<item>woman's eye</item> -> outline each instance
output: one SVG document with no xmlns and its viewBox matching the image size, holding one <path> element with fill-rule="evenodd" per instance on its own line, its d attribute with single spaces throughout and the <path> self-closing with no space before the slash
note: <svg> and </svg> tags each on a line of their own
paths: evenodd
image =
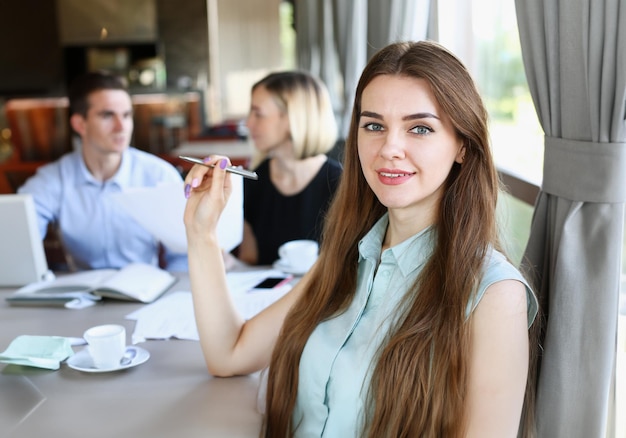
<svg viewBox="0 0 626 438">
<path fill-rule="evenodd" d="M 423 126 L 419 125 L 421 126 L 416 126 L 409 131 L 410 132 L 417 134 L 424 135 L 432 132 L 434 131 L 430 128 L 426 126 Z"/>
<path fill-rule="evenodd" d="M 383 129 L 382 125 L 378 123 L 370 122 L 371 123 L 367 123 L 363 126 L 366 130 L 373 131 L 382 131 Z"/>
</svg>

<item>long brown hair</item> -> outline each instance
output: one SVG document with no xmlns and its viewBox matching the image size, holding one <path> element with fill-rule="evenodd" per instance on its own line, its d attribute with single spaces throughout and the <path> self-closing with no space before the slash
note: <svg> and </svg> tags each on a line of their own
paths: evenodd
<svg viewBox="0 0 626 438">
<path fill-rule="evenodd" d="M 362 436 L 377 437 L 453 437 L 462 435 L 466 425 L 465 397 L 467 388 L 471 320 L 466 317 L 466 305 L 480 278 L 482 264 L 489 247 L 500 248 L 497 235 L 495 210 L 499 188 L 499 182 L 490 151 L 486 111 L 471 76 L 456 57 L 435 42 L 392 43 L 375 54 L 364 70 L 357 87 L 350 128 L 346 143 L 344 169 L 340 185 L 328 214 L 320 256 L 306 291 L 287 317 L 273 354 L 269 372 L 264 432 L 267 437 L 290 437 L 293 432 L 292 416 L 298 387 L 299 361 L 305 344 L 315 326 L 346 308 L 355 294 L 358 256 L 357 243 L 386 211 L 369 187 L 362 173 L 357 152 L 357 135 L 362 93 L 366 86 L 378 75 L 397 75 L 427 80 L 444 114 L 448 115 L 466 150 L 462 165 L 455 163 L 447 179 L 435 225 L 437 239 L 433 254 L 405 301 L 406 308 L 379 351 L 370 383 Z"/>
</svg>

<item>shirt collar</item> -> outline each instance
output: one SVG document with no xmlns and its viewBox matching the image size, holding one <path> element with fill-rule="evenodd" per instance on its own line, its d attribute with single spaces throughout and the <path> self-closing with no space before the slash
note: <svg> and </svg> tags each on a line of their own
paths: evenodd
<svg viewBox="0 0 626 438">
<path fill-rule="evenodd" d="M 127 187 L 131 181 L 132 157 L 130 147 L 125 149 L 123 153 L 121 162 L 120 167 L 114 176 L 109 180 L 113 183 L 115 183 L 120 187 Z"/>
<path fill-rule="evenodd" d="M 366 259 L 374 260 L 377 263 L 381 258 L 396 262 L 404 277 L 420 266 L 424 264 L 431 255 L 433 251 L 435 243 L 435 231 L 433 226 L 430 226 L 395 246 L 387 250 L 381 254 L 381 250 L 384 237 L 388 224 L 388 213 L 385 213 L 362 239 L 359 243 L 359 261 Z"/>
<path fill-rule="evenodd" d="M 114 185 L 120 188 L 128 186 L 131 177 L 132 157 L 128 147 L 123 153 L 120 167 L 113 177 L 103 183 L 95 179 L 87 167 L 80 151 L 76 151 L 78 169 L 81 181 L 78 181 L 83 184 L 90 184 L 99 186 L 103 185 Z"/>
<path fill-rule="evenodd" d="M 366 235 L 359 241 L 359 262 L 363 259 L 371 259 L 378 261 L 380 257 L 383 239 L 388 225 L 388 213 L 385 213 L 374 225 Z"/>
<path fill-rule="evenodd" d="M 406 276 L 411 272 L 421 266 L 431 257 L 434 247 L 434 238 L 435 234 L 433 226 L 430 226 L 388 250 L 388 252 L 392 253 L 403 275 Z"/>
</svg>

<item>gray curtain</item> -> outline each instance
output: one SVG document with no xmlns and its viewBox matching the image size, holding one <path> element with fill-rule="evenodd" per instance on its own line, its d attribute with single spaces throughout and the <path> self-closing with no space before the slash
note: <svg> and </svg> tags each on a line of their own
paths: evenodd
<svg viewBox="0 0 626 438">
<path fill-rule="evenodd" d="M 626 5 L 623 0 L 515 0 L 524 63 L 531 93 L 545 134 L 545 151 L 542 190 L 536 202 L 530 238 L 525 255 L 528 266 L 534 269 L 536 286 L 546 313 L 542 357 L 538 382 L 538 436 L 542 438 L 581 438 L 614 436 L 614 393 L 618 311 L 626 184 Z"/>
<path fill-rule="evenodd" d="M 405 40 L 437 39 L 436 17 L 437 18 L 436 0 L 295 0 L 296 28 L 296 40 L 298 67 L 307 70 L 321 78 L 329 88 L 339 118 L 340 132 L 343 137 L 347 133 L 355 90 L 358 79 L 369 58 L 376 51 L 391 42 Z"/>
</svg>

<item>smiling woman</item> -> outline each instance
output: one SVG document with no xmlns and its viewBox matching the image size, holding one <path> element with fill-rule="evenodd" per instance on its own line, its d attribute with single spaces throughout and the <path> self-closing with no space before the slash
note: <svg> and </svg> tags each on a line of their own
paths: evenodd
<svg viewBox="0 0 626 438">
<path fill-rule="evenodd" d="M 231 305 L 215 226 L 230 191 L 230 177 L 223 169 L 194 166 L 185 179 L 191 185 L 185 216 L 189 246 L 190 276 L 197 326 L 208 369 L 213 375 L 228 376 L 253 372 L 269 365 L 264 432 L 267 437 L 332 435 L 373 437 L 460 436 L 516 437 L 521 423 L 525 432 L 532 428 L 532 416 L 523 415 L 525 405 L 532 413 L 534 392 L 525 388 L 537 346 L 531 326 L 536 327 L 537 301 L 527 281 L 501 251 L 495 215 L 499 184 L 489 147 L 486 111 L 471 76 L 455 56 L 435 42 L 397 43 L 385 47 L 370 60 L 359 81 L 345 151 L 344 172 L 335 198 L 326 218 L 319 258 L 308 273 L 280 300 L 246 322 Z"/>
<path fill-rule="evenodd" d="M 464 151 L 462 140 L 457 135 L 449 118 L 441 109 L 427 81 L 406 76 L 380 75 L 372 80 L 363 92 L 361 103 L 361 113 L 357 140 L 359 157 L 365 178 L 380 202 L 389 209 L 390 214 L 408 215 L 420 218 L 411 229 L 406 229 L 407 235 L 395 236 L 395 241 L 385 242 L 385 246 L 393 246 L 435 222 L 436 206 L 444 190 L 443 185 L 455 162 L 461 164 Z"/>
</svg>

